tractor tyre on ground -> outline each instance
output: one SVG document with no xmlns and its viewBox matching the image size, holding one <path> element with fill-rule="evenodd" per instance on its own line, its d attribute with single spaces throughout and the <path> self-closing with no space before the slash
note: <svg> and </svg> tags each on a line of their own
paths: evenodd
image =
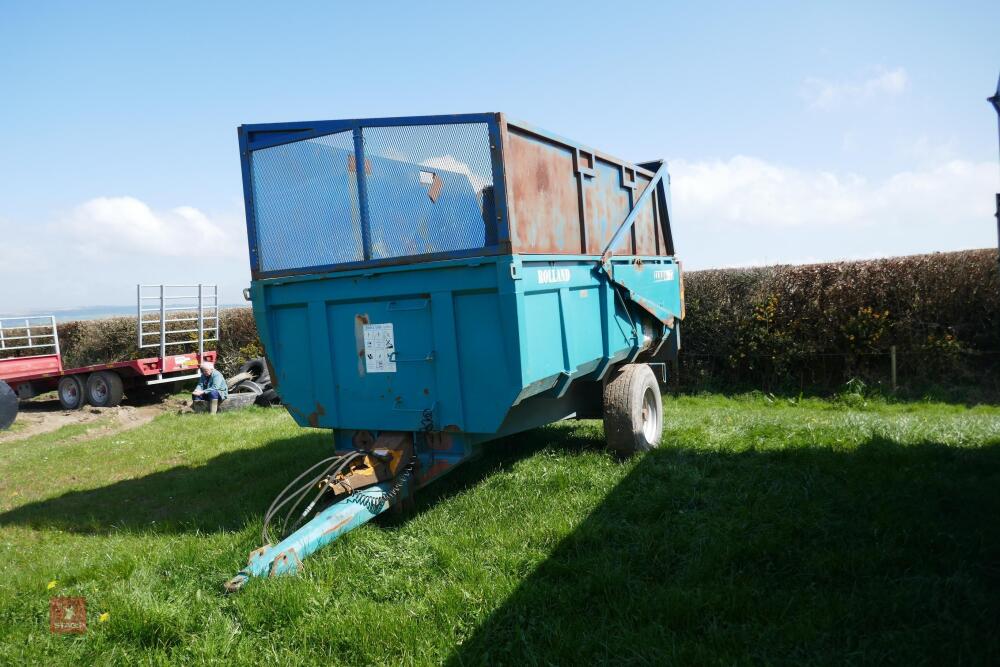
<svg viewBox="0 0 1000 667">
<path fill-rule="evenodd" d="M 257 399 L 257 405 L 265 406 L 280 405 L 280 398 L 276 390 L 272 388 L 267 388 Z"/>
<path fill-rule="evenodd" d="M 255 381 L 249 380 L 244 380 L 237 384 L 231 393 L 251 393 L 259 397 L 264 391 L 263 387 Z"/>
<path fill-rule="evenodd" d="M 5 382 L 0 379 L 0 431 L 6 430 L 12 425 L 16 418 L 19 408 L 19 399 L 15 391 Z"/>
<path fill-rule="evenodd" d="M 100 371 L 92 374 L 86 379 L 85 392 L 88 403 L 95 407 L 113 407 L 119 405 L 124 395 L 124 387 L 121 379 L 116 373 L 109 371 Z"/>
<path fill-rule="evenodd" d="M 264 357 L 252 359 L 241 365 L 238 369 L 238 373 L 250 373 L 252 378 L 259 383 L 264 384 L 270 380 L 267 366 Z"/>
<path fill-rule="evenodd" d="M 228 412 L 243 409 L 253 405 L 258 395 L 249 393 L 240 393 L 230 394 L 228 398 L 220 402 L 219 407 L 219 412 Z"/>
<path fill-rule="evenodd" d="M 661 393 L 654 372 L 647 364 L 626 364 L 613 371 L 613 375 L 604 390 L 604 427 L 608 446 L 620 455 L 627 456 L 651 450 L 659 445 L 663 429 Z"/>
<path fill-rule="evenodd" d="M 83 407 L 87 403 L 85 391 L 85 386 L 84 379 L 78 375 L 71 375 L 60 378 L 57 389 L 58 399 L 61 406 L 64 410 L 77 410 Z"/>
<path fill-rule="evenodd" d="M 253 375 L 248 372 L 240 372 L 233 376 L 226 379 L 227 385 L 230 391 L 234 389 L 236 385 L 245 380 L 253 380 Z"/>
<path fill-rule="evenodd" d="M 258 396 L 250 391 L 243 393 L 230 393 L 226 399 L 219 402 L 218 407 L 218 413 L 224 413 L 239 410 L 253 406 Z M 209 401 L 205 400 L 199 401 L 192 401 L 191 407 L 194 413 L 209 413 Z"/>
</svg>

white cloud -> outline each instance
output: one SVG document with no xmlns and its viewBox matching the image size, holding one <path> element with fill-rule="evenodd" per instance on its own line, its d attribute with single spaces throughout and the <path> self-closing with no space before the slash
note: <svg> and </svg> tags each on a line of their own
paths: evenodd
<svg viewBox="0 0 1000 667">
<path fill-rule="evenodd" d="M 691 268 L 854 259 L 995 246 L 997 241 L 993 212 L 994 194 L 999 188 L 996 163 L 950 160 L 930 167 L 900 172 L 880 180 L 870 180 L 855 174 L 797 169 L 746 156 L 738 156 L 725 161 L 671 161 L 674 234 L 679 252 Z"/>
<path fill-rule="evenodd" d="M 860 81 L 833 81 L 809 76 L 803 83 L 801 94 L 811 107 L 823 110 L 830 110 L 850 105 L 857 105 L 877 97 L 898 95 L 904 92 L 908 85 L 908 76 L 906 70 L 901 67 L 890 69 L 879 67 L 873 69 L 870 76 Z"/>
<path fill-rule="evenodd" d="M 992 194 L 997 186 L 996 164 L 952 160 L 925 170 L 900 172 L 883 181 L 872 182 L 855 174 L 839 174 L 823 171 L 807 171 L 774 164 L 752 157 L 738 156 L 726 161 L 695 162 L 675 161 L 671 163 L 671 187 L 675 207 L 687 218 L 713 223 L 767 227 L 814 226 L 836 226 L 859 227 L 922 221 L 942 224 L 990 218 Z"/>
<path fill-rule="evenodd" d="M 951 161 L 957 156 L 955 140 L 940 141 L 934 140 L 925 135 L 920 135 L 915 139 L 900 146 L 900 153 L 904 156 L 915 161 L 922 166 L 932 165 Z"/>
<path fill-rule="evenodd" d="M 157 212 L 135 197 L 98 197 L 79 205 L 67 219 L 58 225 L 75 238 L 83 250 L 91 254 L 107 255 L 108 251 L 133 252 L 156 256 L 175 257 L 181 256 L 222 257 L 234 256 L 242 251 L 238 239 L 221 225 L 211 220 L 199 210 L 189 206 L 182 206 L 166 211 Z"/>
<path fill-rule="evenodd" d="M 133 196 L 91 198 L 50 222 L 0 220 L 0 312 L 35 312 L 48 309 L 135 302 L 135 284 L 188 283 L 220 284 L 223 303 L 240 302 L 240 290 L 249 283 L 246 237 L 241 202 L 233 202 L 227 213 L 211 215 L 188 205 L 159 211 Z"/>
</svg>

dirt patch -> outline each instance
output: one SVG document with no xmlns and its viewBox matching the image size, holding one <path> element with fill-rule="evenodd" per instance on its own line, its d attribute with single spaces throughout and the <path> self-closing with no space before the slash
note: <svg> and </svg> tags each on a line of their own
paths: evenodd
<svg viewBox="0 0 1000 667">
<path fill-rule="evenodd" d="M 158 402 L 102 408 L 88 406 L 79 410 L 70 411 L 64 410 L 56 399 L 41 398 L 22 402 L 13 430 L 6 432 L 0 432 L 0 443 L 15 441 L 54 431 L 65 426 L 77 424 L 95 424 L 96 427 L 70 439 L 72 441 L 86 440 L 132 429 L 152 421 L 155 417 L 166 412 L 175 412 L 186 403 L 181 399 L 168 398 Z"/>
</svg>

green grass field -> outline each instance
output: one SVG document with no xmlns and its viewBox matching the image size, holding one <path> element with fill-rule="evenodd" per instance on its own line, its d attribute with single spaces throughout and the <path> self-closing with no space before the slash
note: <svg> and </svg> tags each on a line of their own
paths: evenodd
<svg viewBox="0 0 1000 667">
<path fill-rule="evenodd" d="M 666 399 L 667 431 L 659 451 L 622 463 L 603 451 L 600 422 L 566 422 L 494 443 L 487 455 L 421 493 L 414 513 L 364 527 L 308 559 L 303 576 L 253 581 L 238 596 L 223 596 L 220 585 L 238 570 L 259 538 L 261 516 L 277 490 L 329 449 L 329 434 L 302 430 L 280 409 L 221 415 L 165 415 L 136 430 L 83 441 L 74 426 L 0 446 L 0 664 L 226 663 L 231 664 L 578 664 L 591 661 L 649 664 L 815 663 L 996 664 L 1000 656 L 1000 408 L 852 400 L 832 401 L 707 396 Z M 49 634 L 48 609 L 51 595 L 85 595 L 90 629 L 81 636 Z"/>
</svg>

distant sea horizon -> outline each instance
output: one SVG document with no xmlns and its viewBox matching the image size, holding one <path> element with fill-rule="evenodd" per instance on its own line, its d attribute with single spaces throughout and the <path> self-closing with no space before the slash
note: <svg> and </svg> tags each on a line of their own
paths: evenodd
<svg viewBox="0 0 1000 667">
<path fill-rule="evenodd" d="M 11 313 L 0 312 L 0 318 L 33 317 L 53 315 L 57 322 L 65 322 L 87 320 L 104 319 L 113 317 L 132 316 L 136 315 L 136 304 L 129 305 L 101 305 L 77 308 L 53 309 L 42 311 L 19 312 Z M 231 304 L 220 304 L 220 309 L 226 309 L 242 307 L 248 307 L 249 303 L 233 303 Z"/>
</svg>

